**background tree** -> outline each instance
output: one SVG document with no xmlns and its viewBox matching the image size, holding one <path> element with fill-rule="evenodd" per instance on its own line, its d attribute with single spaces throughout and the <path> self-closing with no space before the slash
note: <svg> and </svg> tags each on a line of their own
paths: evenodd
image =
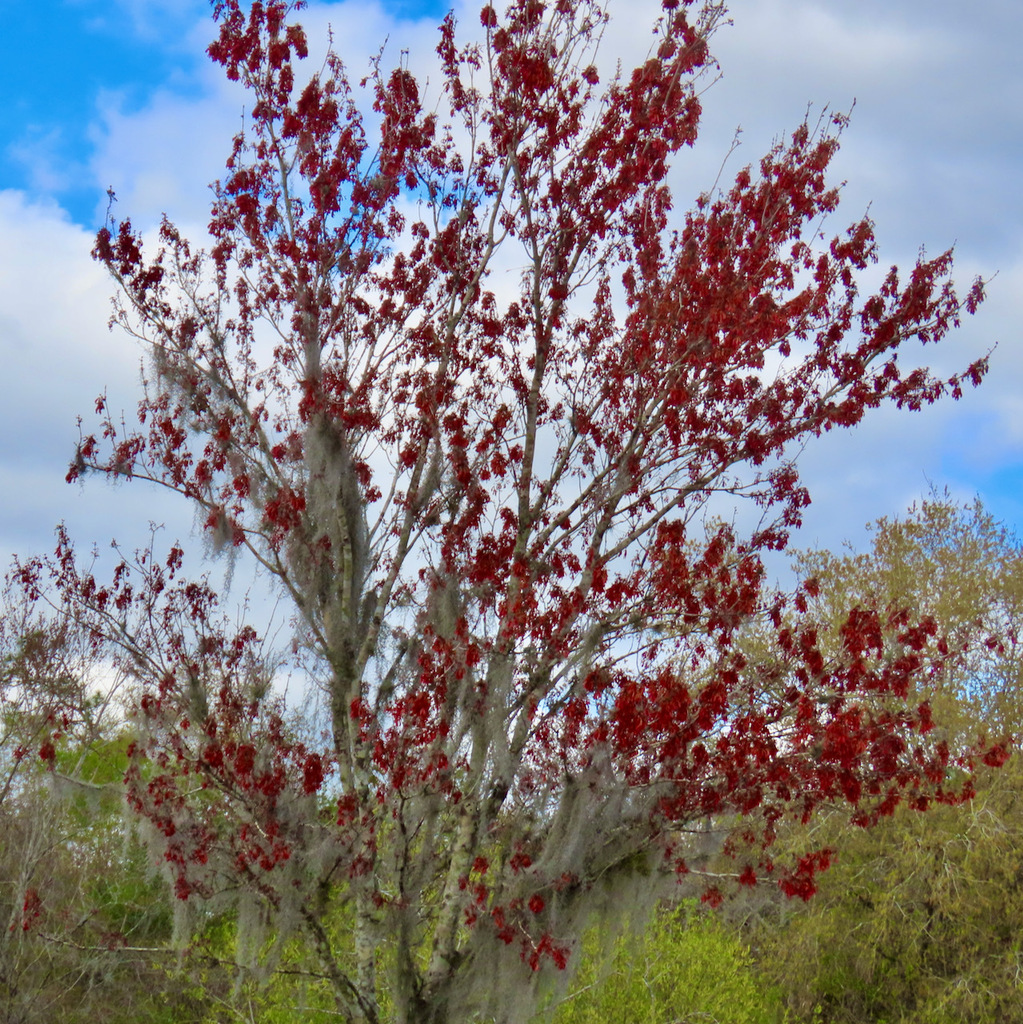
<svg viewBox="0 0 1023 1024">
<path fill-rule="evenodd" d="M 74 847 L 80 838 L 81 822 L 72 822 L 53 792 L 52 778 L 46 771 L 69 746 L 84 757 L 90 745 L 101 739 L 109 704 L 94 693 L 82 660 L 83 640 L 70 617 L 47 621 L 15 591 L 5 590 L 0 625 L 0 833 L 4 837 L 0 849 L 0 1014 L 6 1022 L 50 1021 L 67 991 L 88 975 L 91 965 L 74 963 L 60 948 L 41 940 L 40 929 L 47 925 L 62 939 L 75 927 L 69 919 L 80 908 L 86 880 L 76 863 Z"/>
<path fill-rule="evenodd" d="M 1020 813 L 1020 761 L 1016 754 L 1004 767 L 981 764 L 974 782 L 976 793 L 966 804 L 919 813 L 924 799 L 900 808 L 870 833 L 849 824 L 847 815 L 828 813 L 812 826 L 813 841 L 837 848 L 837 860 L 810 905 L 772 908 L 751 931 L 763 971 L 784 987 L 797 1020 L 807 1020 L 818 1005 L 822 1021 L 862 1024 L 881 1021 L 920 1024 L 991 1021 L 1017 1015 L 1021 992 L 1020 930 L 1023 925 L 1023 818 Z M 935 617 L 941 632 L 959 652 L 925 693 L 944 741 L 963 750 L 984 733 L 997 740 L 1020 733 L 1023 721 L 1019 636 L 1023 618 L 1023 564 L 1018 542 L 978 504 L 961 507 L 947 499 L 928 501 L 904 519 L 878 521 L 872 551 L 842 557 L 822 552 L 801 553 L 796 564 L 821 582 L 818 601 L 822 618 L 837 624 L 849 604 L 906 608 Z M 783 836 L 779 845 L 806 843 L 805 835 Z M 995 745 L 988 760 L 1001 761 Z"/>
<path fill-rule="evenodd" d="M 101 1019 L 113 1022 L 164 1022 L 201 1019 L 214 1002 L 230 993 L 235 972 L 214 961 L 203 964 L 203 991 L 196 989 L 192 967 L 177 975 L 182 956 L 172 943 L 173 915 L 164 880 L 157 876 L 125 816 L 123 779 L 128 763 L 120 679 L 97 659 L 88 635 L 72 617 L 45 616 L 8 586 L 0 595 L 0 944 L 0 1020 L 7 1024 L 73 1024 Z"/>
<path fill-rule="evenodd" d="M 913 410 L 982 377 L 982 362 L 946 381 L 904 366 L 908 341 L 937 342 L 983 295 L 980 281 L 960 300 L 950 280 L 951 253 L 887 272 L 877 294 L 860 297 L 856 275 L 877 257 L 868 219 L 818 247 L 818 223 L 839 201 L 825 176 L 842 118 L 801 126 L 725 191 L 701 196 L 690 214 L 676 216 L 665 180 L 672 158 L 697 139 L 699 83 L 721 7 L 666 0 L 647 61 L 601 87 L 593 56 L 608 16 L 598 4 L 528 0 L 481 12 L 482 42 L 458 46 L 452 17 L 440 29 L 443 94 L 424 106 L 420 85 L 405 68 L 371 67 L 372 137 L 334 54 L 304 83 L 296 75 L 308 43 L 288 4 L 218 0 L 212 58 L 251 91 L 251 114 L 215 190 L 209 254 L 196 250 L 166 221 L 153 260 L 128 220 L 103 228 L 94 249 L 122 290 L 114 319 L 144 343 L 151 358 L 136 431 L 108 415 L 98 436 L 83 436 L 71 471 L 154 481 L 194 501 L 214 546 L 255 556 L 295 609 L 304 672 L 322 688 L 330 738 L 300 742 L 286 730 L 252 631 L 224 629 L 210 584 L 181 578 L 182 550 L 125 561 L 106 584 L 77 567 L 65 537 L 53 563 L 22 566 L 24 586 L 38 591 L 47 573 L 147 691 L 139 703 L 128 790 L 185 902 L 236 895 L 251 957 L 275 957 L 292 927 L 307 935 L 343 1020 L 527 1019 L 546 973 L 567 964 L 586 922 L 632 888 L 637 899 L 687 869 L 684 829 L 710 816 L 740 815 L 738 830 L 769 842 L 778 819 L 839 798 L 890 807 L 908 787 L 941 788 L 948 752 L 925 736 L 930 720 L 904 700 L 911 682 L 941 665 L 922 656 L 930 622 L 849 618 L 839 659 L 824 659 L 812 622 L 782 623 L 783 599 L 765 592 L 760 552 L 783 547 L 808 498 L 790 458 L 803 442 L 888 402 Z M 776 623 L 781 659 L 762 669 L 733 646 L 735 631 L 760 614 Z M 747 536 L 707 518 L 715 494 L 759 506 L 762 521 Z M 807 894 L 827 854 L 811 854 L 780 874 L 786 892 Z M 841 713 L 858 692 L 892 695 L 884 709 Z M 763 849 L 740 872 L 744 884 L 774 869 Z M 351 912 L 351 930 L 330 930 L 339 902 Z M 281 941 L 265 944 L 257 925 L 272 922 Z"/>
<path fill-rule="evenodd" d="M 553 1015 L 541 1019 L 557 1024 L 603 1024 L 609 1020 L 625 1024 L 704 1024 L 781 1024 L 784 1018 L 780 989 L 767 986 L 737 932 L 721 920 L 700 912 L 691 901 L 657 913 L 640 936 L 623 934 L 615 941 L 610 964 L 602 962 L 605 943 L 597 936 L 590 936 L 582 964 L 568 991 L 555 1001 Z"/>
</svg>

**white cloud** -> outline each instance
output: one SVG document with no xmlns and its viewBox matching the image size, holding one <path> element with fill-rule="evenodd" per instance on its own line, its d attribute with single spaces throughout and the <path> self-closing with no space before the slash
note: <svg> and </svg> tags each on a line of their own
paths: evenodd
<svg viewBox="0 0 1023 1024">
<path fill-rule="evenodd" d="M 43 130 L 32 128 L 21 137 L 9 143 L 6 147 L 7 155 L 16 163 L 21 165 L 27 173 L 27 182 L 34 193 L 38 195 L 54 194 L 66 190 L 74 184 L 76 176 L 82 174 L 83 168 L 67 158 L 64 148 L 63 132 L 58 128 L 53 127 Z"/>
<path fill-rule="evenodd" d="M 114 409 L 132 414 L 137 397 L 137 375 L 140 353 L 123 334 L 107 331 L 112 285 L 103 269 L 89 258 L 93 237 L 70 221 L 56 204 L 32 202 L 19 192 L 1 191 L 0 196 L 0 350 L 0 434 L 5 438 L 0 454 L 0 487 L 6 499 L 0 509 L 0 563 L 14 553 L 28 554 L 52 548 L 52 529 L 66 518 L 86 544 L 107 542 L 115 536 L 132 546 L 142 541 L 150 518 L 187 530 L 190 517 L 184 520 L 149 490 L 90 486 L 76 490 L 63 483 L 78 435 L 77 417 L 82 415 L 87 433 L 95 428 L 94 399 L 105 390 Z"/>
<path fill-rule="evenodd" d="M 177 221 L 194 220 L 203 224 L 208 218 L 210 199 L 209 184 L 223 175 L 233 136 L 240 128 L 245 99 L 241 89 L 227 82 L 211 67 L 202 75 L 207 85 L 199 96 L 182 96 L 168 90 L 159 90 L 141 110 L 126 109 L 121 95 L 107 93 L 100 98 L 100 120 L 91 133 L 96 147 L 90 169 L 98 187 L 113 187 L 118 200 L 115 215 L 119 218 L 128 217 L 141 226 L 155 225 L 164 211 Z"/>
</svg>

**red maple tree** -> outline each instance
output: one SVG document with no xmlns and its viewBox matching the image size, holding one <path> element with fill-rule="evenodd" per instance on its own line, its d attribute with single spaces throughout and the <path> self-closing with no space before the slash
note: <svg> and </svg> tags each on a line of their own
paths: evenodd
<svg viewBox="0 0 1023 1024">
<path fill-rule="evenodd" d="M 431 112 L 412 73 L 375 63 L 366 83 L 375 114 L 363 116 L 336 55 L 302 84 L 296 74 L 308 44 L 290 3 L 216 0 L 219 35 L 208 54 L 251 93 L 251 112 L 214 192 L 209 253 L 195 250 L 166 219 L 153 259 L 128 220 L 99 231 L 94 252 L 120 285 L 116 321 L 147 344 L 151 362 L 135 432 L 107 416 L 98 435 L 83 437 L 69 479 L 88 471 L 158 482 L 194 502 L 215 546 L 251 551 L 293 605 L 307 668 L 326 699 L 329 739 L 298 741 L 275 700 L 254 632 L 223 629 L 209 584 L 180 579 L 181 550 L 124 563 L 108 585 L 79 569 L 64 537 L 54 569 L 65 595 L 87 609 L 96 641 L 112 645 L 145 684 L 128 782 L 131 803 L 149 823 L 183 900 L 240 892 L 242 913 L 304 930 L 345 1021 L 381 1021 L 381 990 L 397 1021 L 524 1020 L 541 978 L 570 959 L 583 925 L 637 885 L 699 874 L 702 829 L 725 829 L 736 871 L 700 882 L 706 900 L 773 875 L 788 894 L 807 896 L 830 851 L 775 868 L 768 850 L 776 821 L 838 801 L 866 825 L 903 799 L 956 799 L 943 785 L 950 751 L 931 740 L 929 708 L 906 705 L 906 692 L 950 656 L 932 624 L 895 611 L 855 608 L 841 629 L 843 659 L 824 655 L 802 590 L 786 599 L 766 589 L 761 553 L 783 548 L 809 499 L 790 458 L 803 443 L 887 403 L 915 410 L 982 378 L 983 362 L 946 381 L 899 364 L 908 341 L 936 342 L 983 298 L 979 280 L 962 300 L 951 285 L 951 252 L 887 273 L 877 294 L 860 295 L 858 275 L 877 258 L 869 219 L 822 243 L 818 223 L 839 201 L 826 176 L 843 118 L 803 125 L 733 182 L 677 215 L 665 180 L 674 155 L 697 140 L 700 80 L 720 5 L 664 0 L 649 58 L 632 72 L 601 84 L 593 58 L 607 15 L 596 1 L 516 0 L 504 14 L 483 8 L 483 42 L 460 47 L 450 15 L 440 29 L 444 116 Z M 715 495 L 759 506 L 760 524 L 746 535 L 712 516 Z M 732 642 L 752 622 L 774 623 L 772 656 L 752 664 Z M 351 929 L 335 924 L 343 902 Z"/>
</svg>

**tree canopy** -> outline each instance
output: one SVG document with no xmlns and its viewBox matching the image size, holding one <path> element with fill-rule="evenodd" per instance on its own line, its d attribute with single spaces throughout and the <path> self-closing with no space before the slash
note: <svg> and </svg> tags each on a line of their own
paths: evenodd
<svg viewBox="0 0 1023 1024">
<path fill-rule="evenodd" d="M 337 55 L 303 77 L 308 44 L 291 3 L 217 0 L 211 58 L 249 91 L 251 106 L 214 193 L 207 252 L 164 220 L 154 254 L 128 219 L 103 227 L 93 250 L 120 287 L 114 320 L 143 343 L 149 356 L 136 429 L 97 402 L 101 428 L 82 437 L 68 479 L 93 473 L 160 484 L 193 502 L 214 549 L 249 551 L 294 610 L 296 664 L 324 697 L 326 737 L 289 730 L 260 637 L 223 624 L 210 581 L 184 579 L 181 546 L 126 559 L 105 582 L 79 565 L 64 534 L 54 560 L 23 563 L 19 579 L 33 597 L 54 590 L 86 622 L 95 647 L 138 682 L 127 790 L 185 905 L 235 899 L 252 959 L 272 962 L 297 928 L 311 944 L 344 1021 L 526 1020 L 547 976 L 571 964 L 584 925 L 630 892 L 653 896 L 664 881 L 698 873 L 703 823 L 732 822 L 734 846 L 754 851 L 735 875 L 743 886 L 773 874 L 788 895 L 809 895 L 827 849 L 776 867 L 767 851 L 780 821 L 843 800 L 868 824 L 903 799 L 959 800 L 945 773 L 956 752 L 935 736 L 923 691 L 952 655 L 931 617 L 908 607 L 851 609 L 829 648 L 809 605 L 814 583 L 787 599 L 767 588 L 761 553 L 785 547 L 809 499 L 793 460 L 803 444 L 887 404 L 914 410 L 981 380 L 983 361 L 946 380 L 907 364 L 910 343 L 936 343 L 982 300 L 982 282 L 956 293 L 950 251 L 885 273 L 877 292 L 860 293 L 862 272 L 877 259 L 872 223 L 864 217 L 826 241 L 818 225 L 839 203 L 827 174 L 845 118 L 803 124 L 752 167 L 678 214 L 665 176 L 698 134 L 701 84 L 721 6 L 665 0 L 646 61 L 602 84 L 593 59 L 609 15 L 598 3 L 527 0 L 481 11 L 482 41 L 460 44 L 453 16 L 440 27 L 441 95 L 432 97 L 401 63 L 388 73 L 380 56 L 366 78 L 367 117 Z M 774 656 L 758 664 L 734 640 L 754 620 L 771 630 Z M 714 516 L 720 496 L 757 508 L 760 522 L 746 533 Z M 713 904 L 726 883 L 709 879 L 698 890 Z"/>
</svg>

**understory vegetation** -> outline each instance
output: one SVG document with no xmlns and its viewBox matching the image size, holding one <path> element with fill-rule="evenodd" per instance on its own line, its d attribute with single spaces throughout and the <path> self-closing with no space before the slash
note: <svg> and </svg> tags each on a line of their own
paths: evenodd
<svg viewBox="0 0 1023 1024">
<path fill-rule="evenodd" d="M 811 900 L 789 899 L 776 884 L 743 885 L 717 908 L 695 897 L 666 902 L 653 916 L 629 918 L 629 906 L 620 906 L 621 930 L 591 927 L 556 988 L 549 989 L 536 1024 L 965 1024 L 1014 1019 L 1023 993 L 1023 770 L 1007 739 L 1021 730 L 1020 666 L 1017 636 L 1023 602 L 1023 575 L 1017 542 L 980 507 L 933 500 L 898 521 L 878 522 L 872 549 L 861 554 L 801 553 L 795 563 L 801 577 L 817 579 L 815 611 L 824 623 L 850 605 L 899 606 L 934 618 L 951 652 L 943 674 L 913 698 L 929 703 L 939 737 L 954 751 L 982 745 L 989 755 L 972 767 L 971 799 L 923 811 L 908 799 L 870 830 L 855 823 L 848 806 L 829 809 L 807 825 L 785 824 L 774 841 L 779 856 L 811 848 L 836 851 Z M 90 646 L 71 621 L 42 618 L 10 591 L 0 632 L 3 662 L 0 693 L 0 1021 L 10 1024 L 104 1021 L 143 1024 L 236 1021 L 264 1024 L 336 1021 L 333 995 L 308 941 L 299 934 L 255 952 L 248 947 L 266 937 L 257 915 L 174 899 L 166 865 L 153 864 L 138 823 L 124 811 L 123 782 L 133 730 L 127 691 L 90 664 Z M 352 917 L 343 900 L 335 899 L 326 918 L 333 947 L 354 957 Z M 740 640 L 752 655 L 768 660 L 767 640 L 751 628 Z M 736 859 L 715 853 L 706 864 L 706 875 L 735 873 Z M 707 820 L 706 830 L 735 834 L 734 822 Z M 386 989 L 381 991 L 381 1018 L 390 1020 Z"/>
</svg>

